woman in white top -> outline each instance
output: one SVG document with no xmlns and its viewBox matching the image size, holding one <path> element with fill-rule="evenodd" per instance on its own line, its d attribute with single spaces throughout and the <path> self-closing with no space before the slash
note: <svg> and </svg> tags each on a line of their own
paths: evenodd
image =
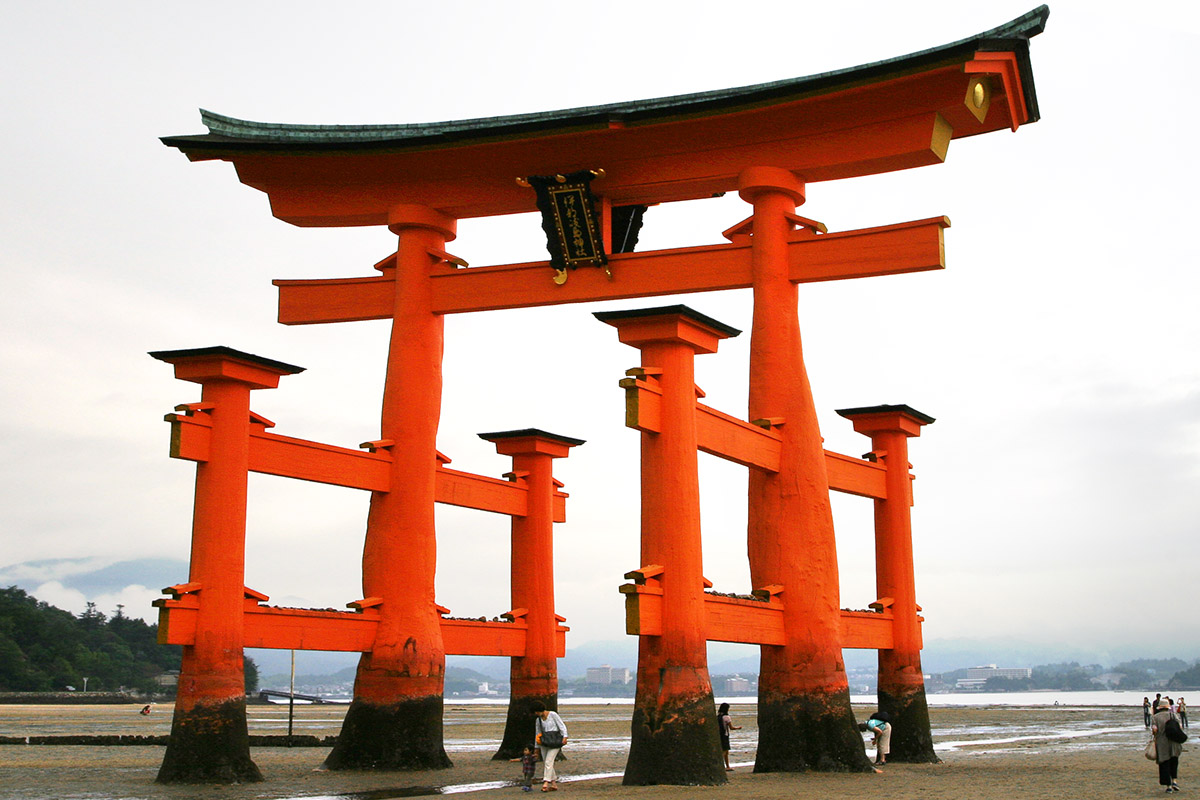
<svg viewBox="0 0 1200 800">
<path fill-rule="evenodd" d="M 557 774 L 554 768 L 555 760 L 567 740 L 567 728 L 558 713 L 545 709 L 544 703 L 535 702 L 531 708 L 535 717 L 535 741 L 539 748 L 544 766 L 543 771 L 543 783 L 541 792 L 557 791 Z"/>
</svg>

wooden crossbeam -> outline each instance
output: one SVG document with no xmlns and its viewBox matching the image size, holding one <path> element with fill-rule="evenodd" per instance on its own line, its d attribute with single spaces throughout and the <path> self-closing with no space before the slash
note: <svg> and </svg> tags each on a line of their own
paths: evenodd
<svg viewBox="0 0 1200 800">
<path fill-rule="evenodd" d="M 780 464 L 781 438 L 778 433 L 736 418 L 697 402 L 696 419 L 698 450 L 749 467 L 777 473 Z"/>
<path fill-rule="evenodd" d="M 431 272 L 434 313 L 446 314 L 745 288 L 751 287 L 749 242 L 611 255 L 609 265 L 614 278 L 610 281 L 601 270 L 576 270 L 564 285 L 553 284 L 550 265 L 545 261 L 454 270 L 440 268 Z M 887 226 L 795 238 L 788 246 L 791 281 L 800 283 L 904 273 L 945 268 L 943 230 L 949 223 L 945 216 Z M 279 321 L 284 324 L 308 324 L 392 318 L 394 303 L 394 284 L 389 274 L 375 277 L 315 280 L 273 280 L 279 291 Z"/>
<path fill-rule="evenodd" d="M 348 611 L 281 608 L 249 603 L 244 608 L 244 647 L 330 651 L 365 652 L 373 649 L 380 616 L 378 607 L 366 608 L 360 612 Z M 473 655 L 519 657 L 525 655 L 528 625 L 523 619 L 507 622 L 453 619 L 442 618 L 440 626 L 447 655 Z M 178 599 L 161 599 L 154 602 L 159 609 L 158 639 L 160 644 L 195 645 L 198 614 L 202 593 L 186 595 Z M 567 627 L 559 624 L 556 631 L 556 657 L 564 657 Z"/>
<path fill-rule="evenodd" d="M 777 646 L 785 644 L 784 604 L 777 596 L 765 601 L 705 593 L 706 640 Z M 893 645 L 893 613 L 889 608 L 881 611 L 841 611 L 841 647 L 853 649 L 891 649 Z M 662 590 L 655 580 L 642 584 L 626 584 L 619 587 L 626 599 L 626 630 L 628 635 L 660 636 L 663 632 L 662 605 Z"/>
<path fill-rule="evenodd" d="M 696 415 L 698 450 L 748 467 L 771 472 L 778 471 L 781 451 L 781 437 L 777 432 L 736 418 L 697 402 Z M 886 469 L 882 464 L 824 450 L 830 490 L 877 499 L 886 499 Z M 660 431 L 661 407 L 661 392 L 653 375 L 621 379 L 620 386 L 626 390 L 626 426 L 645 432 L 656 433 Z M 641 369 L 630 372 L 645 372 Z"/>
<path fill-rule="evenodd" d="M 250 439 L 250 471 L 370 491 L 387 491 L 391 457 L 386 448 L 368 452 L 273 434 L 262 425 L 252 425 Z M 499 479 L 451 469 L 438 465 L 436 475 L 435 500 L 440 503 L 513 516 L 524 516 L 527 512 L 528 490 L 523 482 Z M 172 424 L 171 457 L 201 462 L 208 461 L 212 422 L 205 411 L 194 411 L 190 415 L 170 414 L 165 417 Z M 562 523 L 566 517 L 566 492 L 555 492 L 553 500 L 553 520 Z"/>
<path fill-rule="evenodd" d="M 887 499 L 886 478 L 886 468 L 882 464 L 830 451 L 825 449 L 826 466 L 830 489 L 844 493 L 881 500 Z"/>
</svg>

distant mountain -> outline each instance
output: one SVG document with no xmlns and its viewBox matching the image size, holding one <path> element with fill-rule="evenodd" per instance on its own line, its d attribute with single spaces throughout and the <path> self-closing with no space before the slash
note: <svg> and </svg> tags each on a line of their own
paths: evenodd
<svg viewBox="0 0 1200 800">
<path fill-rule="evenodd" d="M 154 589 L 185 582 L 188 576 L 188 562 L 180 559 L 160 558 L 137 559 L 108 563 L 96 558 L 78 559 L 63 558 L 21 562 L 0 567 L 0 587 L 15 586 L 27 592 L 34 592 L 40 586 L 49 582 L 57 582 L 90 598 L 105 594 L 114 594 L 131 585 L 138 585 Z"/>
</svg>

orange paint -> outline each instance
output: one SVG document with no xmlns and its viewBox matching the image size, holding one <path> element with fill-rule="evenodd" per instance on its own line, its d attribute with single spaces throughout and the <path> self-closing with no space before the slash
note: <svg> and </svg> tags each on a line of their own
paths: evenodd
<svg viewBox="0 0 1200 800">
<path fill-rule="evenodd" d="M 614 280 L 609 280 L 602 270 L 577 270 L 566 284 L 559 286 L 545 279 L 550 269 L 547 261 L 440 271 L 432 275 L 433 309 L 435 313 L 457 313 L 746 288 L 752 285 L 750 244 L 744 240 L 731 243 L 611 255 L 609 264 Z M 818 238 L 802 237 L 788 241 L 789 276 L 793 282 L 805 283 L 944 269 L 943 231 L 950 223 L 944 216 L 930 219 L 866 229 L 829 233 Z M 309 324 L 391 318 L 394 289 L 385 269 L 383 277 L 272 281 L 279 289 L 279 321 L 284 324 Z M 393 255 L 379 264 L 393 263 Z"/>
<path fill-rule="evenodd" d="M 897 723 L 897 731 L 905 727 L 910 728 L 893 746 L 899 760 L 918 761 L 936 761 L 930 736 L 920 654 L 922 646 L 920 608 L 916 601 L 911 525 L 912 479 L 908 457 L 908 438 L 919 436 L 922 427 L 933 422 L 932 418 L 903 405 L 840 409 L 839 414 L 853 421 L 854 430 L 871 438 L 872 454 L 886 466 L 887 497 L 875 500 L 876 579 L 878 597 L 890 599 L 890 608 L 894 616 L 892 646 L 879 649 L 879 691 L 881 708 L 889 711 Z"/>
<path fill-rule="evenodd" d="M 682 306 L 595 314 L 599 319 L 617 328 L 622 342 L 641 350 L 641 372 L 660 394 L 657 433 L 641 432 L 641 564 L 660 565 L 653 576 L 661 591 L 661 633 L 640 636 L 633 732 L 625 783 L 724 783 L 715 743 L 716 727 L 711 718 L 713 699 L 707 664 L 706 616 L 701 542 L 696 393 L 693 358 L 699 353 L 715 353 L 720 340 L 739 333 Z"/>
<path fill-rule="evenodd" d="M 759 683 L 759 721 L 761 736 L 755 771 L 794 771 L 837 764 L 840 769 L 869 769 L 861 744 L 848 735 L 854 723 L 842 655 L 839 578 L 825 454 L 804 362 L 797 311 L 797 287 L 790 279 L 787 242 L 793 237 L 817 236 L 811 229 L 794 230 L 794 209 L 804 198 L 804 185 L 789 171 L 771 167 L 745 169 L 739 180 L 739 195 L 754 206 L 751 234 L 754 305 L 750 354 L 749 419 L 773 418 L 780 421 L 781 451 L 779 472 L 750 471 L 749 483 L 748 553 L 753 586 L 777 585 L 781 587 L 786 645 L 762 647 Z"/>
<path fill-rule="evenodd" d="M 558 689 L 557 658 L 564 654 L 560 646 L 564 631 L 555 612 L 555 598 L 553 528 L 557 488 L 553 473 L 553 459 L 567 457 L 570 449 L 584 442 L 528 428 L 528 430 L 480 434 L 483 439 L 494 442 L 498 453 L 512 457 L 512 478 L 528 489 L 527 513 L 512 518 L 510 562 L 512 607 L 524 610 L 520 620 L 527 628 L 524 651 L 510 660 L 510 694 L 508 722 L 497 758 L 514 758 L 528 741 L 532 702 L 539 701 L 549 707 L 556 706 Z"/>
<path fill-rule="evenodd" d="M 498 434 L 481 434 L 482 438 L 494 442 L 498 453 L 512 457 L 513 472 L 528 489 L 528 509 L 525 516 L 513 516 L 511 542 L 511 600 L 513 607 L 526 609 L 523 620 L 529 626 L 524 657 L 514 658 L 511 665 L 512 691 L 514 696 L 525 695 L 541 696 L 557 693 L 558 622 L 555 615 L 553 537 L 555 483 L 552 468 L 553 459 L 566 457 L 571 447 L 579 445 L 582 441 L 531 430 Z"/>
<path fill-rule="evenodd" d="M 394 280 L 394 310 L 381 417 L 381 439 L 392 440 L 388 491 L 372 493 L 363 558 L 363 596 L 383 598 L 375 646 L 361 661 L 355 685 L 355 697 L 381 706 L 406 698 L 441 696 L 445 656 L 435 598 L 436 541 L 434 525 L 436 438 L 441 409 L 443 318 L 431 312 L 429 274 L 434 264 L 427 249 L 444 247 L 455 235 L 455 222 L 428 209 L 401 205 L 394 210 L 388 223 L 400 240 Z"/>
<path fill-rule="evenodd" d="M 749 418 L 781 418 L 781 467 L 778 473 L 751 471 L 748 540 L 752 584 L 757 587 L 773 584 L 784 586 L 785 624 L 790 642 L 780 652 L 765 647 L 760 685 L 763 694 L 801 695 L 845 690 L 847 684 L 840 654 L 839 596 L 836 549 L 822 439 L 804 365 L 797 311 L 797 288 L 789 279 L 786 250 L 793 228 L 787 217 L 804 198 L 802 183 L 784 170 L 766 168 L 746 171 L 739 194 L 754 206 L 752 245 L 754 280 L 754 304 L 750 362 Z"/>
<path fill-rule="evenodd" d="M 184 647 L 176 699 L 173 730 L 184 728 L 187 736 L 172 735 L 160 774 L 160 780 L 183 780 L 195 769 L 189 754 L 181 749 L 212 748 L 205 757 L 246 763 L 253 767 L 245 741 L 243 654 L 244 555 L 251 414 L 249 400 L 252 389 L 275 388 L 280 377 L 302 369 L 221 347 L 192 350 L 155 352 L 150 355 L 174 365 L 176 378 L 202 384 L 201 411 L 209 426 L 208 461 L 197 463 L 189 580 L 197 604 L 195 643 Z M 222 726 L 238 728 L 229 732 L 235 752 L 231 752 L 225 730 L 206 730 L 212 723 L 198 720 L 209 714 L 220 715 Z"/>
<path fill-rule="evenodd" d="M 798 88 L 786 96 L 753 98 L 742 103 L 637 119 L 615 127 L 606 119 L 565 120 L 553 130 L 529 131 L 517 126 L 478 138 L 448 138 L 445 144 L 396 140 L 383 147 L 284 148 L 258 148 L 195 136 L 168 139 L 194 160 L 221 159 L 234 163 L 240 181 L 269 194 L 272 214 L 295 225 L 324 227 L 387 224 L 389 211 L 398 198 L 436 208 L 458 219 L 534 211 L 533 194 L 514 183 L 515 176 L 601 167 L 607 172 L 596 188 L 614 205 L 650 204 L 702 198 L 737 189 L 739 173 L 748 165 L 771 164 L 802 175 L 812 183 L 942 163 L 949 140 L 1002 129 L 1012 124 L 1006 113 L 978 120 L 962 104 L 971 77 L 962 68 L 981 54 L 959 54 L 932 63 L 898 66 L 895 72 L 818 88 Z M 1018 73 L 995 84 L 996 105 L 1008 106 L 998 95 L 1023 92 Z"/>
</svg>

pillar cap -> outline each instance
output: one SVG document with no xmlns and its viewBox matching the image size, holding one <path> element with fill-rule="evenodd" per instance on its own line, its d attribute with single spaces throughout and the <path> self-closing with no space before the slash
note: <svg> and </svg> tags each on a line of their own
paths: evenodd
<svg viewBox="0 0 1200 800">
<path fill-rule="evenodd" d="M 916 410 L 905 404 L 887 404 L 875 406 L 837 409 L 836 414 L 853 421 L 855 431 L 867 434 L 875 432 L 896 431 L 913 436 L 919 435 L 920 427 L 935 422 L 935 418 Z"/>
<path fill-rule="evenodd" d="M 555 457 L 566 457 L 569 448 L 584 444 L 585 440 L 555 434 L 534 428 L 484 433 L 477 434 L 480 438 L 496 444 L 497 452 L 503 455 L 516 455 L 545 454 Z"/>
<path fill-rule="evenodd" d="M 253 388 L 272 388 L 277 387 L 279 376 L 302 373 L 305 368 L 241 351 L 225 346 L 176 350 L 154 351 L 147 353 L 153 358 L 174 365 L 176 378 L 199 383 L 216 380 L 228 380 L 246 383 Z"/>
<path fill-rule="evenodd" d="M 718 321 L 685 305 L 673 305 L 660 307 L 602 312 L 594 312 L 595 318 L 617 328 L 622 342 L 637 347 L 653 342 L 681 341 L 688 344 L 701 353 L 714 353 L 720 340 L 739 336 L 741 331 Z"/>
<path fill-rule="evenodd" d="M 741 198 L 748 202 L 753 202 L 758 195 L 768 192 L 783 192 L 798 206 L 805 202 L 805 183 L 789 170 L 777 167 L 751 167 L 742 171 L 738 177 L 738 191 Z"/>
<path fill-rule="evenodd" d="M 388 219 L 388 227 L 394 233 L 399 233 L 406 228 L 422 228 L 435 231 L 448 242 L 456 239 L 457 220 L 435 209 L 425 206 L 414 204 L 400 204 L 389 210 Z"/>
</svg>

